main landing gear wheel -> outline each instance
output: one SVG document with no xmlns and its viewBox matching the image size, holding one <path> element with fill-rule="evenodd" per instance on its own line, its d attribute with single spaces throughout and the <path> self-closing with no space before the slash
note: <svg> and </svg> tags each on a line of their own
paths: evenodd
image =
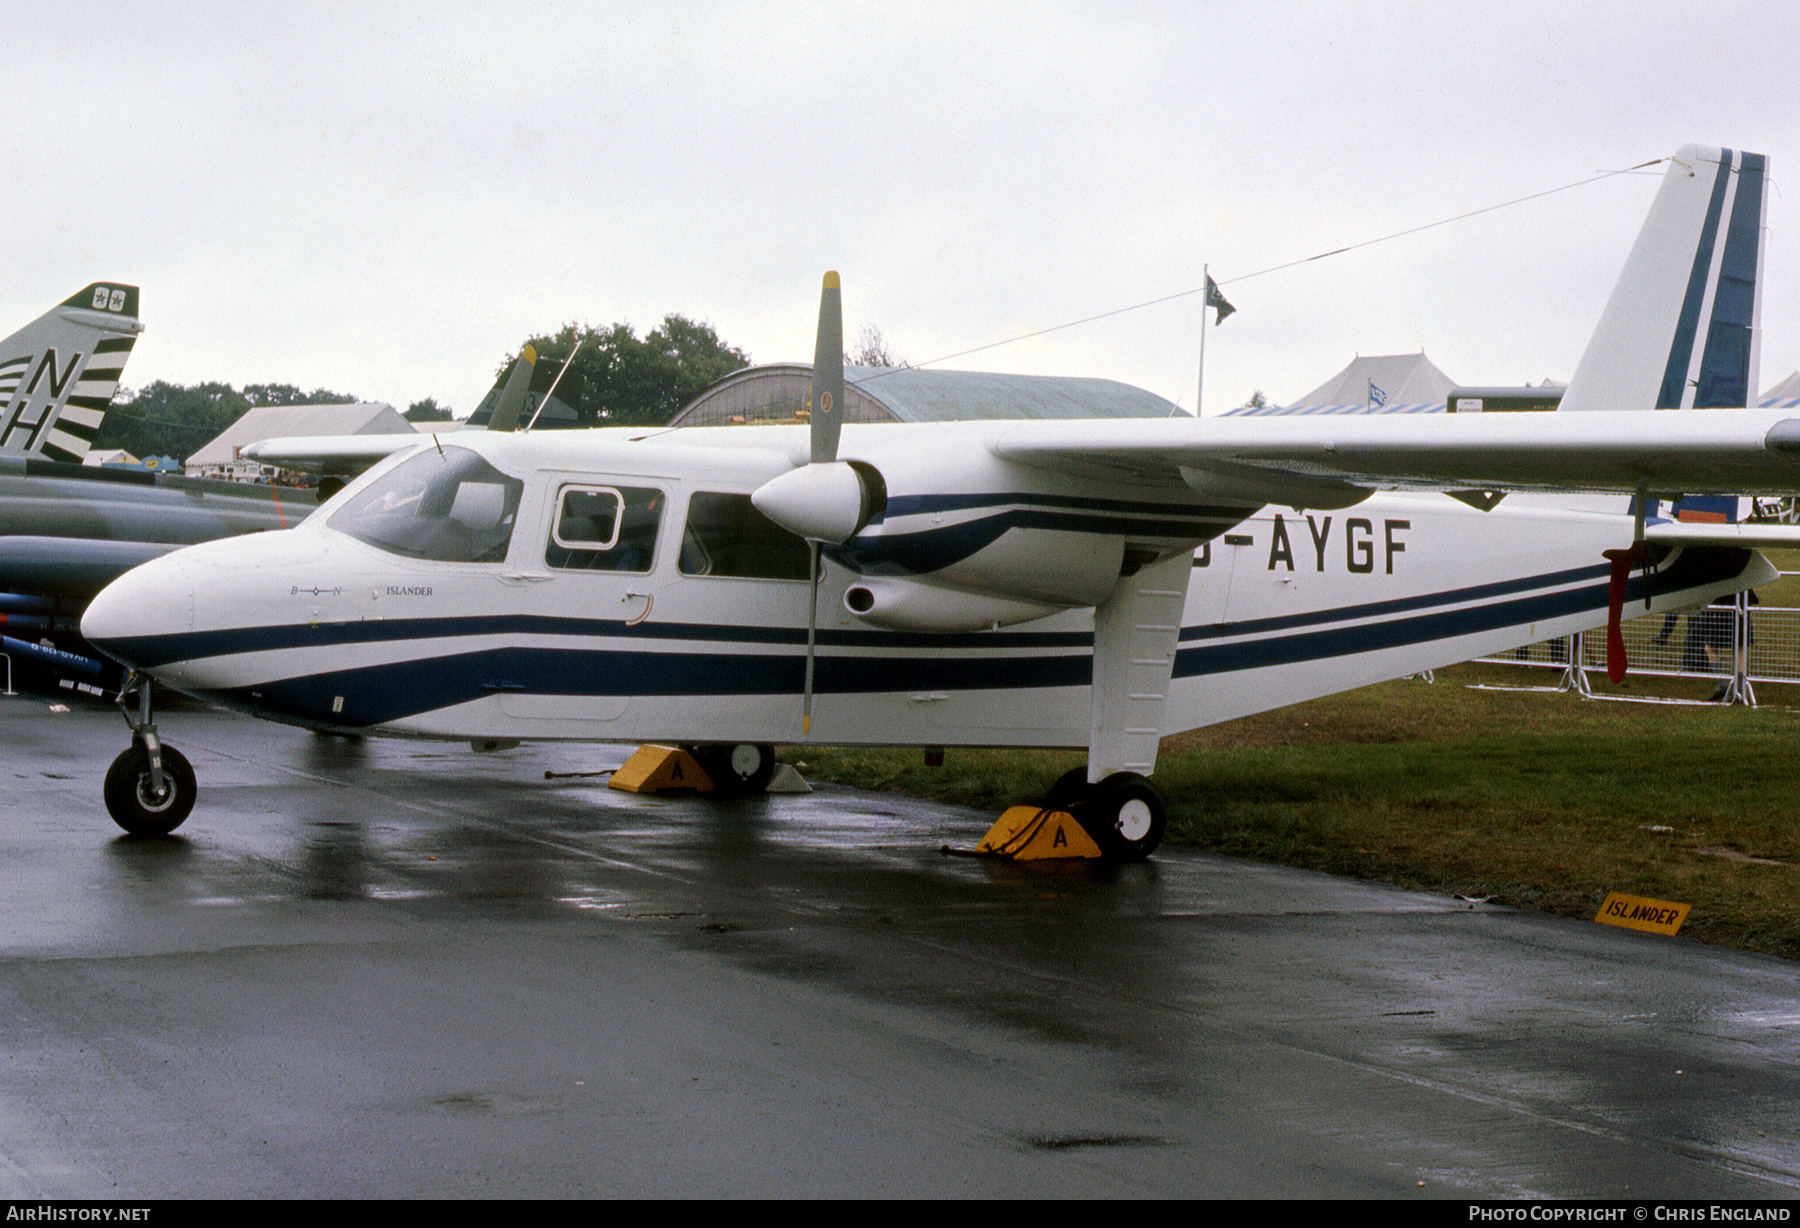
<svg viewBox="0 0 1800 1228">
<path fill-rule="evenodd" d="M 1100 847 L 1107 860 L 1117 862 L 1146 860 L 1160 844 L 1166 831 L 1166 810 L 1160 794 L 1145 776 L 1119 771 L 1090 786 L 1086 780 L 1086 768 L 1077 768 L 1063 775 L 1051 788 L 1048 799 L 1049 806 L 1072 814 Z"/>
<path fill-rule="evenodd" d="M 694 747 L 691 752 L 719 793 L 726 796 L 756 795 L 764 792 L 773 774 L 776 761 L 772 745 L 739 743 L 735 744 L 710 744 Z"/>
<path fill-rule="evenodd" d="M 1073 814 L 1073 808 L 1088 791 L 1087 770 L 1084 766 L 1069 770 L 1058 778 L 1051 787 L 1046 798 L 1048 808 Z"/>
<path fill-rule="evenodd" d="M 192 767 L 180 752 L 166 745 L 160 747 L 163 787 L 159 792 L 153 785 L 149 751 L 141 741 L 134 740 L 132 746 L 115 759 L 106 776 L 103 790 L 106 807 L 117 824 L 129 834 L 143 836 L 167 835 L 179 827 L 192 810 L 197 796 L 197 783 Z"/>
</svg>

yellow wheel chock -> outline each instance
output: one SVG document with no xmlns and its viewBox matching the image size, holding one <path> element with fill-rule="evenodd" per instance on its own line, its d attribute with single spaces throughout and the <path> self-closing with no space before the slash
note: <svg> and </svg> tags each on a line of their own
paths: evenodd
<svg viewBox="0 0 1800 1228">
<path fill-rule="evenodd" d="M 675 791 L 693 791 L 709 793 L 716 789 L 713 782 L 691 755 L 676 747 L 646 744 L 640 747 L 612 776 L 609 782 L 611 788 L 637 793 L 655 793 Z"/>
<path fill-rule="evenodd" d="M 1076 819 L 1065 811 L 1025 805 L 1008 808 L 976 847 L 976 854 L 1017 861 L 1068 859 L 1100 859 L 1103 852 Z"/>
</svg>

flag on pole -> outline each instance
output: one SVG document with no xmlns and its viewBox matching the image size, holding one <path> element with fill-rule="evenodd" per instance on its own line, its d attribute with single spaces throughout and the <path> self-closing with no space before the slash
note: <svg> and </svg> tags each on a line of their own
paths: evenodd
<svg viewBox="0 0 1800 1228">
<path fill-rule="evenodd" d="M 1385 406 L 1387 395 L 1384 390 L 1369 380 L 1367 397 L 1368 403 L 1377 406 Z"/>
<path fill-rule="evenodd" d="M 1215 325 L 1220 323 L 1237 309 L 1225 299 L 1214 280 L 1208 275 L 1206 279 L 1206 306 L 1216 309 Z"/>
</svg>

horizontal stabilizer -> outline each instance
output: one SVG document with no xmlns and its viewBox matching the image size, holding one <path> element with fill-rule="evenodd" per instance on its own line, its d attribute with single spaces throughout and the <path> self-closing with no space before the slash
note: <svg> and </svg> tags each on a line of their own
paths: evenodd
<svg viewBox="0 0 1800 1228">
<path fill-rule="evenodd" d="M 1709 546 L 1760 549 L 1800 547 L 1800 525 L 1652 521 L 1645 524 L 1644 539 L 1650 542 L 1688 547 Z"/>
</svg>

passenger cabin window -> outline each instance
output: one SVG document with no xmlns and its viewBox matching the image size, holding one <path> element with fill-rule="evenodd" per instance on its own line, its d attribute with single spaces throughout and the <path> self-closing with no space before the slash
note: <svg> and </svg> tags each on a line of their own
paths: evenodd
<svg viewBox="0 0 1800 1228">
<path fill-rule="evenodd" d="M 565 486 L 559 491 L 557 509 L 545 555 L 546 565 L 556 569 L 643 573 L 651 570 L 664 499 L 663 492 L 657 489 L 603 486 Z"/>
<path fill-rule="evenodd" d="M 781 528 L 757 511 L 747 495 L 699 492 L 691 496 L 680 558 L 680 570 L 683 575 L 790 580 L 810 580 L 810 550 L 805 540 Z"/>
<path fill-rule="evenodd" d="M 412 558 L 451 562 L 502 562 L 507 554 L 524 483 L 501 472 L 471 450 L 457 447 L 427 448 L 395 468 L 330 518 L 330 527 L 386 551 Z"/>
</svg>

